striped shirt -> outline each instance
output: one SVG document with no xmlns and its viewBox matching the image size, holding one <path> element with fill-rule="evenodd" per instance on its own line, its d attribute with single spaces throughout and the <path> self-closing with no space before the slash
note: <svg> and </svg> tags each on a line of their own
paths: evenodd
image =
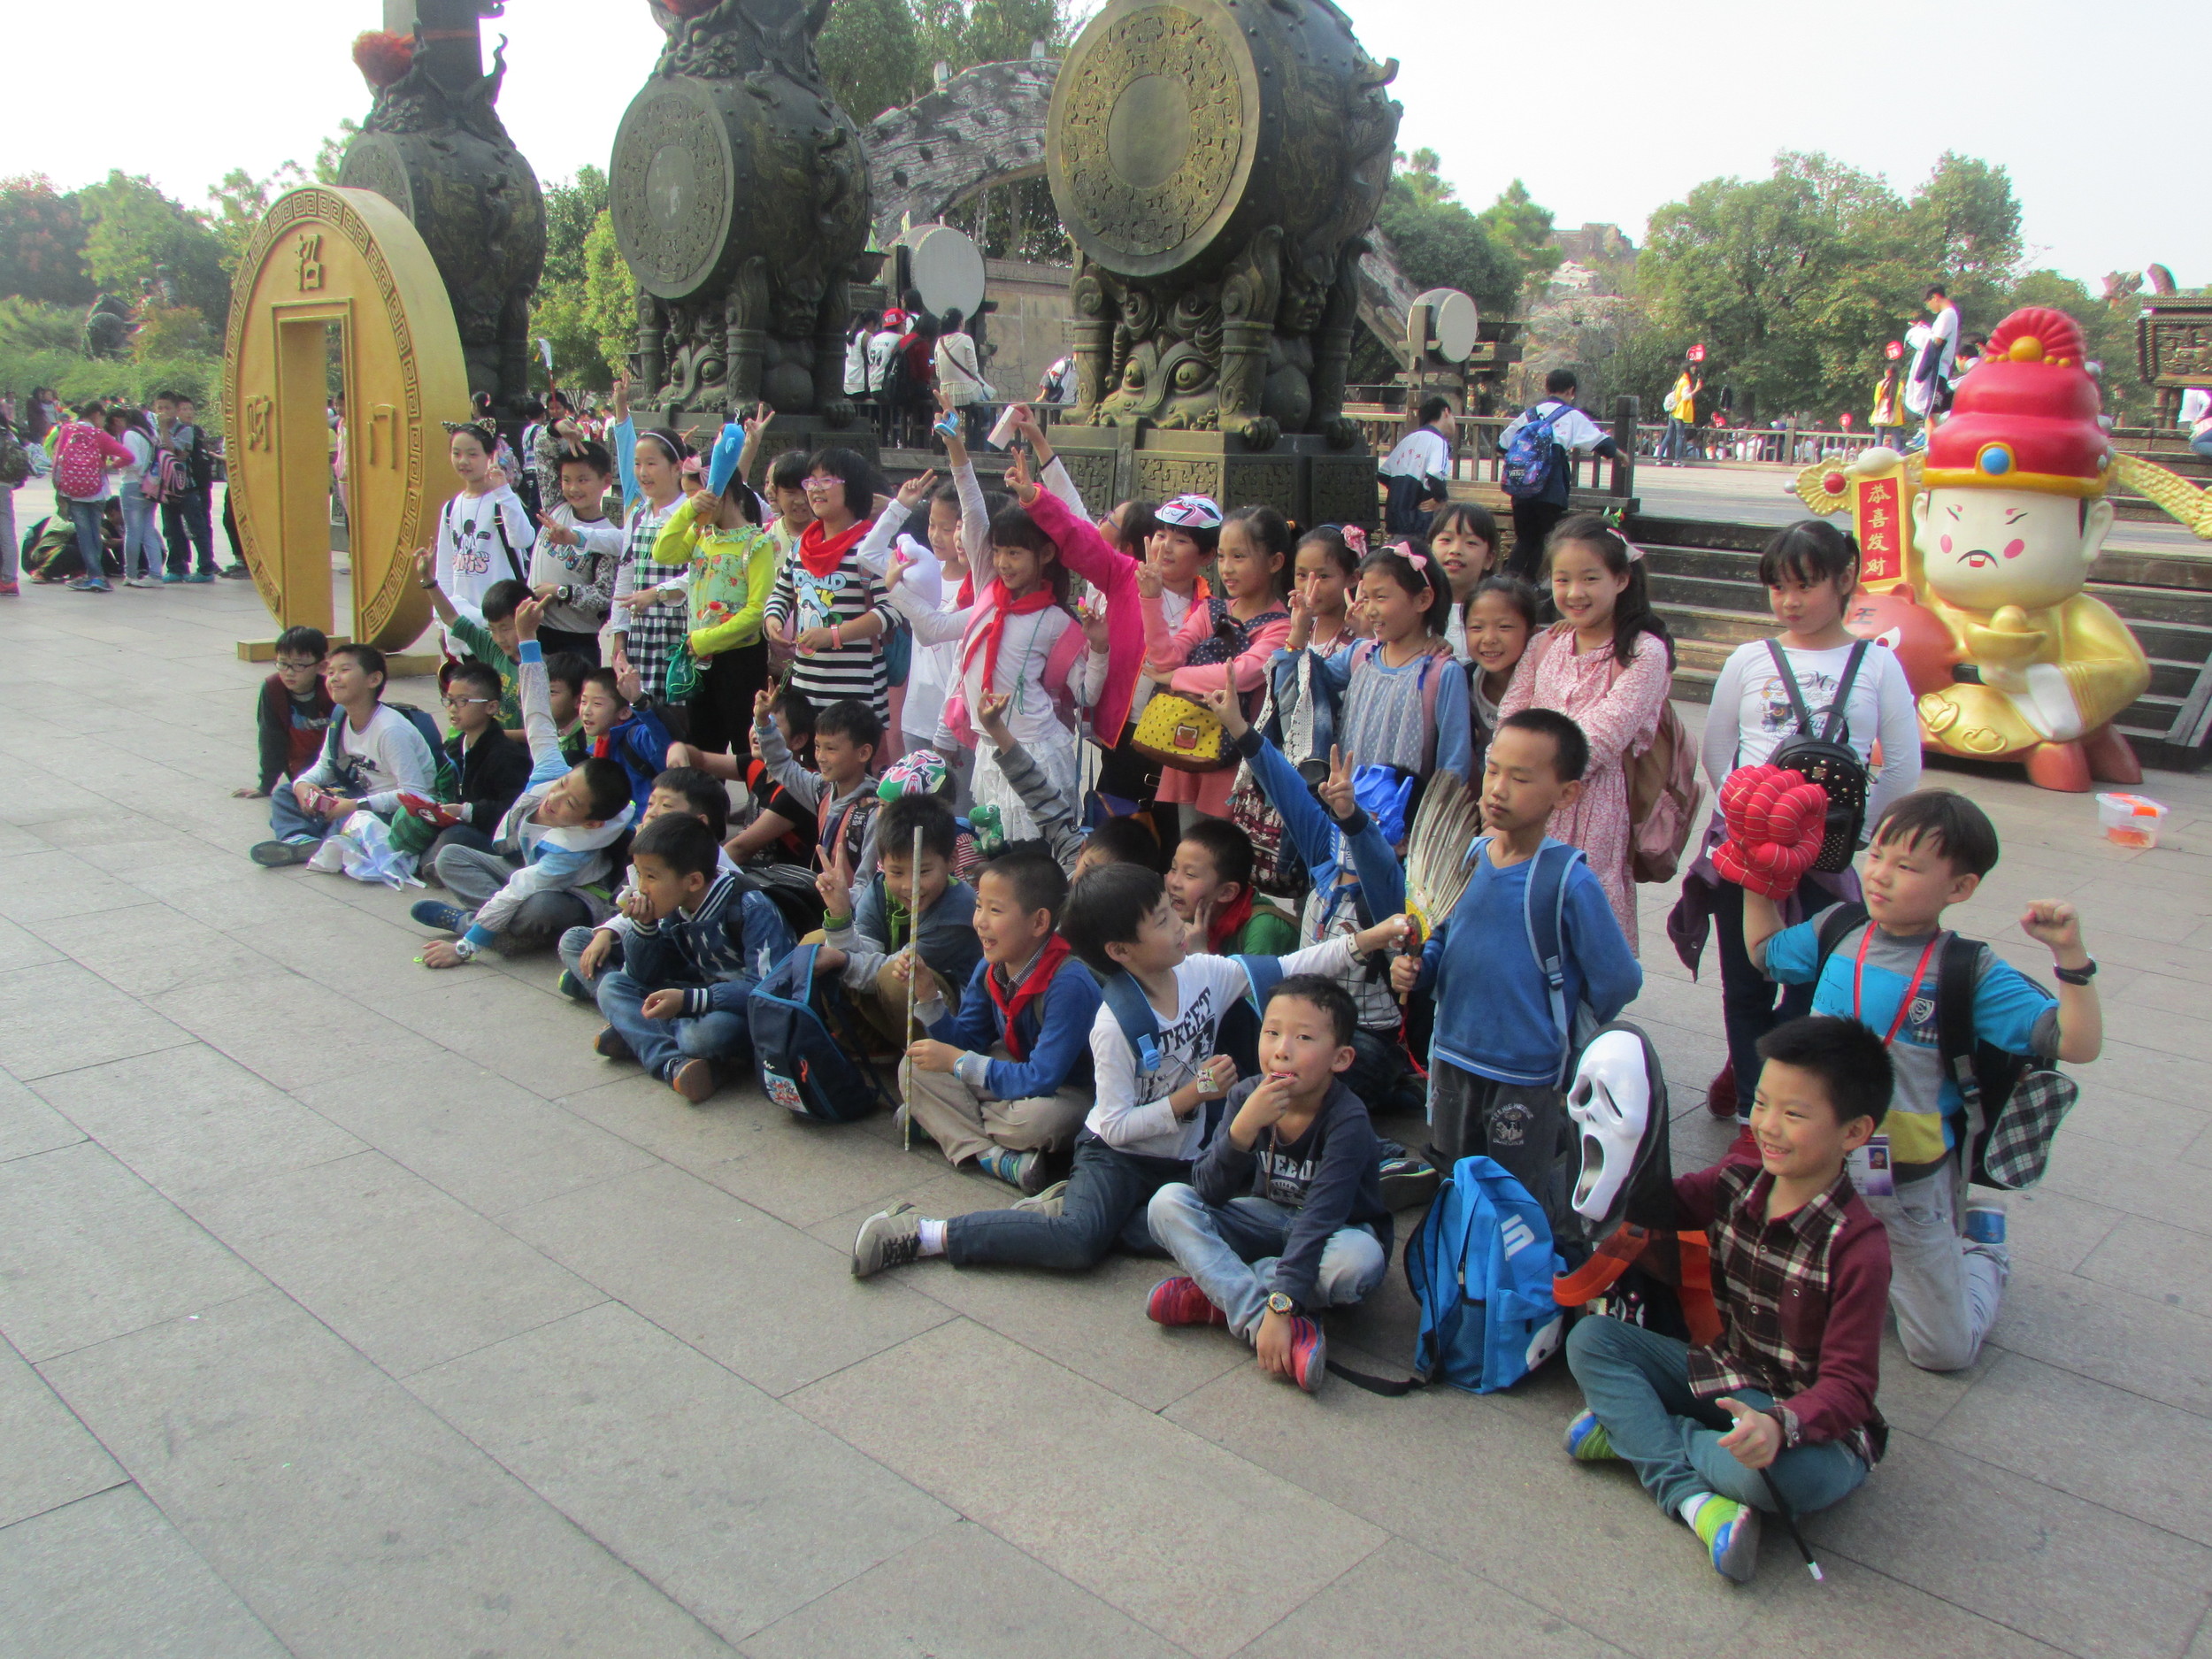
<svg viewBox="0 0 2212 1659">
<path fill-rule="evenodd" d="M 806 568 L 795 548 L 785 559 L 765 611 L 770 625 L 787 624 L 792 634 L 833 625 L 847 629 L 871 612 L 881 616 L 886 632 L 903 620 L 892 607 L 882 582 L 859 562 L 857 544 L 828 575 L 818 577 Z M 869 703 L 880 721 L 888 718 L 888 678 L 879 635 L 834 649 L 826 648 L 795 658 L 788 683 L 818 709 L 848 699 Z"/>
</svg>

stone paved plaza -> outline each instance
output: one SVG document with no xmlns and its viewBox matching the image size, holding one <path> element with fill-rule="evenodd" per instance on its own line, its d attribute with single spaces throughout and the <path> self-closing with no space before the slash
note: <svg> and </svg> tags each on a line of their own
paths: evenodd
<svg viewBox="0 0 2212 1659">
<path fill-rule="evenodd" d="M 255 671 L 230 648 L 269 627 L 250 588 L 228 583 L 93 597 L 46 588 L 0 603 L 0 1654 L 14 1656 L 820 1655 L 1861 1655 L 2212 1656 L 2212 781 L 2158 774 L 2146 788 L 2174 807 L 2165 847 L 2130 855 L 2099 840 L 2091 802 L 1962 775 L 2004 833 L 2004 861 L 1960 921 L 2047 979 L 2047 958 L 2011 925 L 2029 896 L 2072 897 L 2101 964 L 2109 1038 L 2041 1190 L 2012 1204 L 2017 1268 L 1992 1345 L 1970 1373 L 1930 1377 L 1885 1353 L 1891 1454 L 1862 1492 L 1807 1527 L 1829 1577 L 1815 1586 L 1777 1528 L 1755 1586 L 1732 1590 L 1620 1471 L 1571 1464 L 1556 1438 L 1578 1396 L 1558 1364 L 1509 1394 L 1379 1399 L 1335 1383 L 1311 1400 L 1264 1379 L 1221 1332 L 1156 1329 L 1141 1311 L 1156 1265 L 1124 1258 L 1079 1279 L 924 1265 L 863 1284 L 847 1271 L 856 1224 L 897 1196 L 941 1213 L 1003 1202 L 1005 1189 L 900 1151 L 887 1121 L 840 1130 L 797 1123 L 741 1087 L 700 1109 L 590 1052 L 593 1018 L 556 998 L 544 959 L 426 974 L 404 895 L 248 863 L 265 806 L 227 798 L 251 773 Z M 1678 1168 L 1718 1152 L 1699 1089 L 1721 1060 L 1717 984 L 1692 985 L 1663 945 L 1664 894 L 1647 891 L 1645 1021 L 1674 1075 Z M 1374 1305 L 1330 1319 L 1338 1354 L 1394 1367 L 1410 1348 L 1411 1302 L 1394 1272 Z"/>
</svg>

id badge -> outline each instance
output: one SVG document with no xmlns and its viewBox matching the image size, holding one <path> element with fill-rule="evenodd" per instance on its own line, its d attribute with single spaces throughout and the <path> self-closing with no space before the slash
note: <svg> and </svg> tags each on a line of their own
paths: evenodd
<svg viewBox="0 0 2212 1659">
<path fill-rule="evenodd" d="M 1865 1144 L 1847 1155 L 1846 1170 L 1857 1194 L 1868 1197 L 1892 1197 L 1895 1191 L 1889 1137 L 1879 1133 L 1870 1137 Z"/>
</svg>

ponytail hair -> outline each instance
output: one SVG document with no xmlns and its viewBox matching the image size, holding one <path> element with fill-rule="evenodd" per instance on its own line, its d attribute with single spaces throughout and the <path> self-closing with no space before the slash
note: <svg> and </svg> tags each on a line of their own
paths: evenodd
<svg viewBox="0 0 2212 1659">
<path fill-rule="evenodd" d="M 1278 510 L 1262 503 L 1234 509 L 1225 517 L 1224 526 L 1235 522 L 1264 553 L 1280 559 L 1270 578 L 1270 596 L 1279 599 L 1286 595 L 1294 574 L 1291 567 L 1294 550 L 1294 526 Z"/>
<path fill-rule="evenodd" d="M 1368 555 L 1359 564 L 1358 573 L 1380 572 L 1417 599 L 1425 592 L 1430 597 L 1424 618 L 1425 631 L 1432 637 L 1444 634 L 1452 602 L 1448 582 L 1438 561 L 1429 554 L 1424 538 L 1406 535 Z"/>
<path fill-rule="evenodd" d="M 1617 599 L 1613 615 L 1613 653 L 1617 662 L 1624 668 L 1633 663 L 1639 636 L 1649 633 L 1666 647 L 1670 672 L 1673 667 L 1674 646 L 1666 627 L 1651 605 L 1646 565 L 1640 549 L 1633 547 L 1604 517 L 1593 511 L 1569 515 L 1550 534 L 1546 542 L 1545 570 L 1547 580 L 1553 559 L 1561 546 L 1576 541 L 1591 547 L 1609 572 L 1629 580 Z"/>
</svg>

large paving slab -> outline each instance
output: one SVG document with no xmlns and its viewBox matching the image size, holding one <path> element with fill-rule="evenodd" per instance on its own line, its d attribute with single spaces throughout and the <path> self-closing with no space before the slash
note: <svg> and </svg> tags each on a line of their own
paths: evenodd
<svg viewBox="0 0 2212 1659">
<path fill-rule="evenodd" d="M 895 1197 L 947 1214 L 1005 1202 L 1004 1189 L 899 1148 L 886 1125 L 800 1125 L 741 1087 L 700 1108 L 588 1049 L 595 1019 L 554 997 L 544 962 L 426 974 L 406 895 L 250 865 L 265 808 L 228 794 L 250 776 L 257 672 L 227 649 L 270 629 L 250 593 L 226 584 L 91 596 L 38 588 L 0 609 L 0 1655 L 711 1655 L 768 1658 L 1529 1654 L 1545 1659 L 1742 1654 L 2212 1656 L 2212 1098 L 2200 1081 L 2212 1052 L 2212 780 L 2154 774 L 2144 789 L 2173 807 L 2161 849 L 2124 853 L 2098 838 L 2093 804 L 1978 772 L 1931 771 L 1989 808 L 2005 858 L 1956 920 L 2032 972 L 2048 960 L 2016 926 L 2026 899 L 2060 895 L 2081 907 L 2111 1026 L 2042 1188 L 2011 1202 L 2016 1269 L 1991 1344 L 1972 1369 L 1938 1378 L 1884 1352 L 1893 1453 L 1861 1493 L 1806 1526 L 1829 1576 L 1816 1586 L 1777 1535 L 1754 1586 L 1732 1591 L 1622 1472 L 1568 1463 L 1555 1436 L 1579 1395 L 1556 1366 L 1502 1396 L 1297 1394 L 1267 1379 L 1220 1331 L 1160 1332 L 1141 1312 L 1156 1263 L 1121 1258 L 1079 1279 L 931 1264 L 862 1284 L 846 1271 L 852 1228 Z M 1728 1139 L 1701 1104 L 1722 1052 L 1714 972 L 1695 983 L 1663 945 L 1668 891 L 1643 891 L 1647 1023 L 1671 1071 L 1677 1165 L 1709 1161 Z M 1394 1273 L 1365 1307 L 1331 1317 L 1335 1348 L 1356 1363 L 1402 1363 L 1414 1309 Z"/>
</svg>

